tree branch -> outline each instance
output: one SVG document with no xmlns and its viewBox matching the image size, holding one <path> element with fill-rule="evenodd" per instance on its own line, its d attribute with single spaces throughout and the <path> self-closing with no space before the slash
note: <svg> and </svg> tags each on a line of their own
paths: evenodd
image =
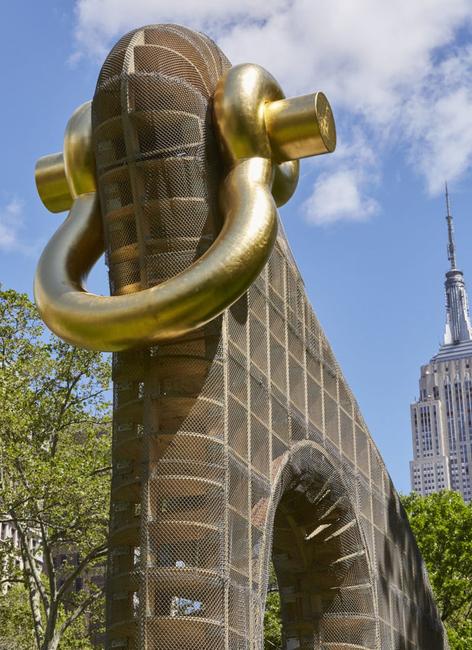
<svg viewBox="0 0 472 650">
<path fill-rule="evenodd" d="M 68 386 L 64 399 L 59 411 L 56 428 L 56 433 L 53 434 L 51 450 L 51 454 L 54 458 L 56 452 L 58 439 L 57 429 L 61 422 L 68 405 L 73 390 L 78 383 L 82 377 L 84 373 L 82 372 L 72 380 Z M 69 368 L 69 371 L 72 364 L 72 359 L 71 361 Z M 72 354 L 73 356 L 75 353 L 75 349 Z"/>
<path fill-rule="evenodd" d="M 19 583 L 24 584 L 25 581 L 24 578 L 6 578 L 4 579 L 0 579 L 0 585 L 3 584 L 9 585 L 10 584 L 15 584 Z"/>
<path fill-rule="evenodd" d="M 42 546 L 43 550 L 49 583 L 50 595 L 51 601 L 54 601 L 56 596 L 56 584 L 55 573 L 52 555 L 51 546 L 47 542 L 47 533 L 45 527 L 41 518 L 38 513 L 39 522 L 41 533 Z"/>
<path fill-rule="evenodd" d="M 19 521 L 15 514 L 14 510 L 10 509 L 11 514 L 16 517 L 15 525 L 21 533 L 22 543 L 25 549 L 33 575 L 38 584 L 38 588 L 42 598 L 45 611 L 47 616 L 49 616 L 50 602 L 55 600 L 55 576 L 50 545 L 47 540 L 47 533 L 35 499 L 33 499 L 33 506 L 41 534 L 41 543 L 44 560 L 46 564 L 47 572 L 50 588 L 50 597 L 49 599 L 40 578 L 36 580 L 37 567 L 36 566 L 36 561 L 29 549 L 25 533 L 19 527 Z M 24 474 L 21 464 L 18 461 L 16 464 L 19 475 L 27 491 L 31 494 L 32 491 Z"/>
<path fill-rule="evenodd" d="M 45 588 L 41 581 L 41 577 L 37 565 L 36 559 L 29 548 L 26 535 L 16 516 L 14 511 L 10 510 L 14 524 L 20 538 L 21 551 L 25 565 L 29 570 L 40 595 L 45 612 L 47 613 L 49 608 L 49 602 Z"/>
<path fill-rule="evenodd" d="M 28 597 L 33 620 L 33 625 L 35 638 L 38 649 L 41 647 L 41 638 L 44 631 L 40 608 L 38 602 L 38 593 L 41 593 L 38 589 L 36 580 L 31 571 L 29 564 L 26 560 L 22 547 L 22 552 L 24 567 L 25 581 L 24 581 L 28 589 Z"/>
<path fill-rule="evenodd" d="M 104 594 L 104 588 L 94 592 L 80 604 L 63 624 L 60 629 L 60 636 L 62 636 L 69 626 L 84 612 L 87 607 Z"/>
<path fill-rule="evenodd" d="M 95 470 L 88 475 L 92 476 L 100 474 L 107 473 L 112 470 L 113 466 L 111 465 L 107 465 L 109 466 L 102 467 Z"/>
<path fill-rule="evenodd" d="M 107 549 L 107 544 L 104 544 L 98 547 L 97 547 L 90 552 L 85 557 L 66 578 L 57 593 L 57 600 L 59 601 L 72 584 L 75 579 L 79 576 L 87 565 L 92 561 L 98 558 L 106 555 Z"/>
</svg>

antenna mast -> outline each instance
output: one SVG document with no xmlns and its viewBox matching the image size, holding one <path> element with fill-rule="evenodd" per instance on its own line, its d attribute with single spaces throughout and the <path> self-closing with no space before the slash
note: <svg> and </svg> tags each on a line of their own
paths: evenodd
<svg viewBox="0 0 472 650">
<path fill-rule="evenodd" d="M 456 268 L 455 248 L 454 235 L 453 219 L 450 213 L 449 200 L 447 181 L 445 184 L 445 193 L 447 214 L 446 217 L 448 228 L 448 259 L 451 265 L 451 270 L 455 270 Z"/>
</svg>

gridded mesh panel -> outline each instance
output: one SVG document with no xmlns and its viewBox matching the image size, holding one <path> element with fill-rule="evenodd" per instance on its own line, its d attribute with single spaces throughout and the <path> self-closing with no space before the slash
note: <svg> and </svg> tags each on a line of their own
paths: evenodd
<svg viewBox="0 0 472 650">
<path fill-rule="evenodd" d="M 124 293 L 149 287 L 185 269 L 207 249 L 220 225 L 215 196 L 218 185 L 220 164 L 213 132 L 209 104 L 215 85 L 228 63 L 213 43 L 203 36 L 176 26 L 169 25 L 143 28 L 125 36 L 110 53 L 100 74 L 93 103 L 93 132 L 98 178 L 112 293 Z"/>
<path fill-rule="evenodd" d="M 447 648 L 442 626 L 434 605 L 424 566 L 388 474 L 304 292 L 301 279 L 283 234 L 279 236 L 269 262 L 250 290 L 221 317 L 194 334 L 147 350 L 116 354 L 113 361 L 114 399 L 113 472 L 107 588 L 107 648 L 150 650 L 261 650 L 263 646 L 263 616 L 270 559 L 275 566 L 281 598 L 285 650 L 414 649 Z M 222 169 L 211 121 L 211 99 L 216 83 L 230 63 L 207 37 L 175 25 L 150 26 L 128 34 L 113 48 L 101 71 L 93 104 L 93 136 L 112 294 L 139 291 L 165 280 L 191 265 L 211 244 L 221 225 L 216 199 Z"/>
</svg>

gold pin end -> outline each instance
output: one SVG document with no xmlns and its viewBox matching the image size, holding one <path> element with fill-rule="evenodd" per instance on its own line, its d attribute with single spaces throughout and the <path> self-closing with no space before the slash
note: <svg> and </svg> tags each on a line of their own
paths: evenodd
<svg viewBox="0 0 472 650">
<path fill-rule="evenodd" d="M 38 192 L 42 202 L 47 209 L 54 213 L 58 213 L 70 209 L 73 201 L 67 181 L 64 162 L 64 158 L 62 153 L 55 153 L 40 158 L 36 163 L 35 172 L 35 179 Z"/>
<path fill-rule="evenodd" d="M 267 104 L 265 108 L 265 121 L 274 157 L 280 162 L 333 152 L 336 146 L 336 133 L 334 117 L 329 103 L 323 92 L 275 101 Z"/>
</svg>

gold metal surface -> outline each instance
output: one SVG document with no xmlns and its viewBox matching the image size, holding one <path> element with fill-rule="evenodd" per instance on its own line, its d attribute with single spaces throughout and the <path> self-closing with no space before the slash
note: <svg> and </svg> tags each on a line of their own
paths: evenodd
<svg viewBox="0 0 472 650">
<path fill-rule="evenodd" d="M 277 161 L 286 161 L 333 152 L 336 146 L 336 135 L 335 124 L 331 108 L 327 99 L 323 93 L 318 93 L 287 99 L 283 99 L 269 103 L 265 107 L 265 120 L 268 136 L 270 141 L 272 154 Z"/>
<path fill-rule="evenodd" d="M 239 159 L 244 159 L 256 155 L 261 155 L 273 161 L 272 147 L 266 125 L 265 111 L 267 106 L 284 98 L 283 92 L 276 80 L 262 67 L 252 64 L 241 64 L 230 69 L 221 79 L 215 92 L 214 107 L 216 122 L 224 155 L 228 159 L 234 162 Z M 274 166 L 274 175 L 272 189 L 277 206 L 285 204 L 292 196 L 297 186 L 299 175 L 299 164 L 297 160 L 287 160 L 281 164 Z M 234 111 L 233 106 L 238 106 L 240 110 Z"/>
<path fill-rule="evenodd" d="M 48 210 L 54 213 L 61 212 L 70 208 L 73 201 L 67 181 L 64 163 L 64 158 L 62 153 L 55 153 L 43 157 L 38 160 L 35 169 L 35 179 L 38 192 L 43 203 Z"/>
<path fill-rule="evenodd" d="M 43 319 L 54 332 L 66 341 L 91 349 L 115 351 L 173 338 L 195 329 L 216 316 L 227 305 L 238 299 L 264 266 L 275 239 L 277 230 L 277 211 L 270 192 L 272 170 L 270 161 L 263 158 L 254 158 L 240 162 L 227 176 L 222 191 L 222 201 L 226 219 L 222 231 L 212 247 L 187 270 L 160 285 L 133 294 L 105 297 L 88 293 L 82 286 L 89 270 L 103 251 L 99 207 L 95 193 L 84 194 L 75 200 L 69 216 L 49 242 L 39 262 L 35 283 L 35 298 Z"/>
<path fill-rule="evenodd" d="M 96 190 L 95 173 L 95 165 L 92 142 L 92 132 L 91 101 L 88 101 L 75 110 L 67 125 L 64 140 L 64 161 L 66 176 L 71 194 L 74 199 L 83 194 Z"/>
<path fill-rule="evenodd" d="M 299 160 L 292 160 L 278 164 L 274 166 L 274 177 L 272 185 L 272 194 L 277 206 L 279 207 L 287 203 L 295 191 L 298 184 L 299 176 Z"/>
<path fill-rule="evenodd" d="M 315 96 L 284 100 L 282 91 L 271 75 L 258 65 L 244 64 L 230 69 L 219 82 L 214 97 L 214 111 L 223 153 L 230 167 L 220 190 L 220 204 L 224 220 L 223 228 L 212 246 L 186 270 L 158 285 L 135 293 L 110 297 L 98 296 L 87 292 L 83 284 L 89 271 L 104 249 L 98 200 L 96 192 L 91 131 L 90 103 L 85 104 L 74 113 L 66 129 L 63 160 L 57 155 L 39 160 L 36 176 L 39 194 L 45 205 L 52 210 L 72 204 L 68 218 L 55 234 L 41 256 L 35 279 L 35 298 L 44 321 L 59 336 L 70 343 L 90 349 L 114 351 L 149 345 L 185 334 L 209 322 L 239 298 L 256 278 L 268 260 L 277 235 L 277 206 L 285 203 L 296 189 L 299 170 L 296 158 L 334 150 L 335 142 L 334 122 L 328 104 Z"/>
<path fill-rule="evenodd" d="M 43 203 L 48 210 L 57 213 L 71 208 L 75 198 L 82 194 L 96 190 L 95 175 L 94 171 L 95 167 L 92 144 L 91 101 L 85 103 L 75 110 L 66 127 L 64 141 L 63 152 L 44 156 L 38 160 L 35 170 L 35 179 L 38 192 Z"/>
</svg>

